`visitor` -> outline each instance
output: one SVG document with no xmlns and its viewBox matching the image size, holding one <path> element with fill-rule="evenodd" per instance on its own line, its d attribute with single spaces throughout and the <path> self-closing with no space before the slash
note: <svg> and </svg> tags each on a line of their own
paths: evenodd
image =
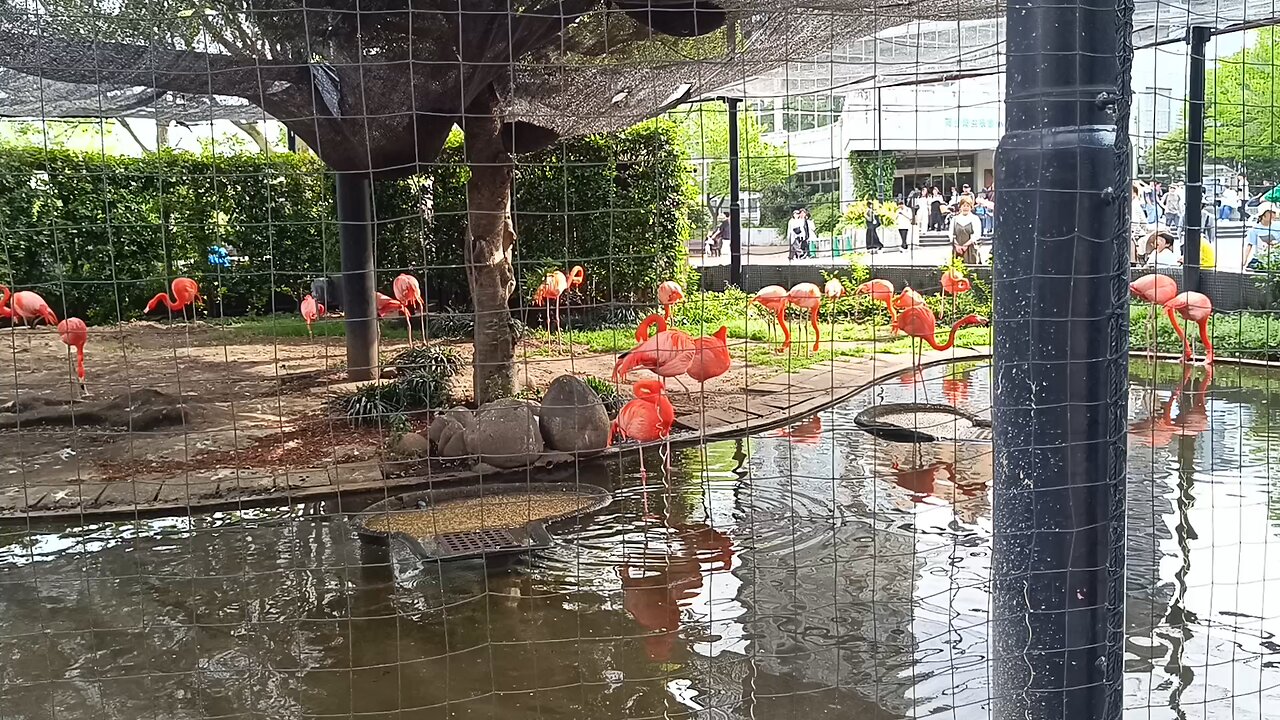
<svg viewBox="0 0 1280 720">
<path fill-rule="evenodd" d="M 919 199 L 923 194 L 921 186 L 914 186 L 906 199 L 906 203 L 910 211 L 913 226 L 918 222 L 918 217 Z"/>
<path fill-rule="evenodd" d="M 1166 231 L 1159 231 L 1151 234 L 1147 243 L 1148 254 L 1145 267 L 1150 268 L 1173 268 L 1179 263 L 1179 259 L 1174 249 L 1176 238 L 1170 233 Z"/>
<path fill-rule="evenodd" d="M 816 229 L 807 212 L 804 208 L 795 208 L 786 232 L 790 243 L 790 259 L 797 259 L 809 257 L 810 240 L 816 237 Z"/>
<path fill-rule="evenodd" d="M 981 220 L 972 213 L 973 201 L 966 197 L 959 200 L 957 213 L 951 218 L 950 233 L 954 256 L 961 258 L 967 265 L 978 265 L 981 261 L 977 247 L 977 243 L 981 235 Z"/>
<path fill-rule="evenodd" d="M 1207 238 L 1210 243 L 1215 242 L 1216 228 L 1214 201 L 1206 196 L 1202 198 L 1201 221 L 1202 237 Z M 1188 220 L 1187 213 L 1184 214 L 1181 237 L 1185 237 Z"/>
<path fill-rule="evenodd" d="M 1164 202 L 1165 214 L 1164 219 L 1165 225 L 1171 228 L 1177 228 L 1181 226 L 1185 198 L 1181 183 L 1175 182 L 1170 187 L 1164 198 Z"/>
<path fill-rule="evenodd" d="M 897 227 L 901 243 L 901 249 L 906 250 L 909 246 L 909 240 L 913 224 L 912 210 L 907 204 L 901 204 L 897 210 Z"/>
<path fill-rule="evenodd" d="M 1141 180 L 1133 180 L 1131 194 L 1131 217 L 1130 222 L 1131 236 L 1130 259 L 1132 265 L 1138 261 L 1138 243 L 1148 237 L 1154 229 L 1148 224 L 1143 199 L 1145 188 Z"/>
<path fill-rule="evenodd" d="M 922 235 L 930 229 L 930 192 L 928 187 L 922 186 L 920 196 L 916 199 L 915 212 L 915 218 L 919 229 L 917 235 Z"/>
<path fill-rule="evenodd" d="M 942 209 L 945 204 L 939 187 L 934 186 L 928 199 L 929 213 L 929 230 L 932 232 L 941 232 L 945 231 L 945 227 Z"/>
<path fill-rule="evenodd" d="M 1220 197 L 1220 205 L 1218 211 L 1218 220 L 1233 220 L 1236 208 L 1239 203 L 1239 197 L 1235 190 L 1231 187 L 1227 187 L 1222 190 Z"/>
<path fill-rule="evenodd" d="M 731 232 L 731 226 L 729 213 L 723 210 L 720 214 L 718 227 L 713 231 L 710 237 L 709 244 L 710 256 L 715 257 L 721 257 L 724 243 L 730 238 Z"/>
<path fill-rule="evenodd" d="M 1247 220 L 1247 204 L 1250 197 L 1249 187 L 1249 183 L 1246 175 L 1242 173 L 1237 176 L 1236 183 L 1236 191 L 1238 196 L 1239 210 L 1239 218 L 1242 220 Z"/>
<path fill-rule="evenodd" d="M 1245 270 L 1256 271 L 1262 269 L 1262 258 L 1280 239 L 1280 225 L 1274 224 L 1277 214 L 1277 206 L 1269 202 L 1263 202 L 1258 207 L 1258 213 L 1257 224 L 1250 228 L 1246 235 L 1243 259 Z"/>
<path fill-rule="evenodd" d="M 1200 240 L 1200 250 L 1199 267 L 1202 269 L 1214 269 L 1216 266 L 1216 254 L 1213 245 L 1203 234 Z M 1178 264 L 1184 264 L 1186 244 L 1184 240 L 1184 256 L 1178 259 Z"/>
<path fill-rule="evenodd" d="M 866 246 L 869 251 L 874 253 L 884 248 L 883 244 L 879 238 L 878 231 L 880 224 L 878 213 L 876 211 L 876 201 L 868 199 L 866 211 Z"/>
</svg>

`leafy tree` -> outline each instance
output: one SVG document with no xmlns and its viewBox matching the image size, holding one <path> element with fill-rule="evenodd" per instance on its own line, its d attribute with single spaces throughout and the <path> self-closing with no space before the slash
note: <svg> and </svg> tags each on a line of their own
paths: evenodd
<svg viewBox="0 0 1280 720">
<path fill-rule="evenodd" d="M 785 230 L 791 217 L 793 208 L 800 206 L 812 206 L 815 194 L 812 187 L 799 182 L 798 178 L 792 177 L 781 183 L 760 190 L 760 225 L 766 227 L 776 227 L 780 232 Z"/>
<path fill-rule="evenodd" d="M 679 124 L 682 138 L 691 158 L 704 168 L 702 188 L 706 196 L 708 212 L 714 217 L 727 205 L 730 190 L 729 175 L 729 125 L 727 108 L 717 103 L 704 103 L 672 113 L 673 119 Z M 739 162 L 741 190 L 762 193 L 785 183 L 797 170 L 796 160 L 785 147 L 771 144 L 762 139 L 760 125 L 752 113 L 739 112 Z"/>
</svg>

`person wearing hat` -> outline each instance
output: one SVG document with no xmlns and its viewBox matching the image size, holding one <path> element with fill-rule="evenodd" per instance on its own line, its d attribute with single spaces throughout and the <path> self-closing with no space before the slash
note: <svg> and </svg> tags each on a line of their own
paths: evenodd
<svg viewBox="0 0 1280 720">
<path fill-rule="evenodd" d="M 1258 207 L 1257 223 L 1251 227 L 1246 235 L 1243 260 L 1245 269 L 1250 270 L 1261 270 L 1261 256 L 1269 250 L 1280 238 L 1280 227 L 1275 224 L 1278 209 L 1275 203 L 1269 202 L 1263 202 Z"/>
</svg>

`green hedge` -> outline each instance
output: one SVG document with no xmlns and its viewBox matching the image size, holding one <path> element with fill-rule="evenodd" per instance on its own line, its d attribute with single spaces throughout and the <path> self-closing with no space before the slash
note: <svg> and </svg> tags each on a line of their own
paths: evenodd
<svg viewBox="0 0 1280 720">
<path fill-rule="evenodd" d="M 197 278 L 207 296 L 219 296 L 226 315 L 295 311 L 312 278 L 341 270 L 331 177 L 313 156 L 209 155 L 167 151 L 142 157 L 122 157 L 20 146 L 0 146 L 0 284 L 40 291 L 61 315 L 73 314 L 98 323 L 138 317 L 146 300 L 177 274 Z M 588 268 L 587 303 L 648 301 L 660 280 L 684 275 L 689 234 L 687 206 L 698 199 L 673 123 L 653 120 L 621 133 L 580 138 L 521 159 L 516 173 L 516 265 L 521 288 L 540 278 L 547 267 L 583 264 Z M 429 176 L 375 184 L 375 248 L 379 287 L 389 294 L 391 277 L 406 269 L 423 276 L 432 306 L 453 310 L 469 309 L 463 257 L 468 169 L 461 162 L 461 138 L 455 135 Z M 229 244 L 248 259 L 220 272 L 207 262 L 209 247 Z M 528 295 L 520 289 L 511 304 L 528 304 Z"/>
</svg>

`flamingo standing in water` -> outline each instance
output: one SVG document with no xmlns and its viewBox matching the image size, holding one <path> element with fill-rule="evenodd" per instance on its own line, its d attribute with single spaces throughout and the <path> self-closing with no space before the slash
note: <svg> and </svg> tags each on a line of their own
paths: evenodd
<svg viewBox="0 0 1280 720">
<path fill-rule="evenodd" d="M 303 299 L 300 305 L 300 312 L 306 324 L 308 332 L 309 338 L 313 338 L 312 327 L 312 323 L 324 315 L 325 311 L 324 305 L 316 301 L 313 295 L 307 294 Z"/>
<path fill-rule="evenodd" d="M 74 317 L 68 317 L 57 324 L 57 330 L 61 339 L 68 347 L 76 349 L 77 359 L 75 373 L 78 379 L 79 390 L 82 397 L 89 397 L 89 392 L 85 383 L 84 347 L 87 341 L 88 331 L 86 323 L 81 319 Z"/>
<path fill-rule="evenodd" d="M 145 305 L 144 314 L 152 312 L 163 304 L 171 313 L 175 311 L 180 311 L 185 323 L 186 319 L 185 308 L 189 305 L 193 305 L 193 320 L 194 318 L 194 302 L 201 300 L 198 284 L 193 279 L 185 277 L 178 277 L 171 282 L 172 301 L 167 293 L 158 293 Z"/>
<path fill-rule="evenodd" d="M 706 381 L 722 375 L 728 371 L 731 365 L 731 357 L 727 347 L 727 327 L 723 326 L 712 335 L 700 337 L 693 340 L 694 352 L 686 373 L 700 384 L 700 390 L 705 391 L 704 386 Z"/>
<path fill-rule="evenodd" d="M 823 297 L 822 292 L 815 284 L 804 282 L 796 285 L 789 291 L 788 298 L 789 303 L 808 310 L 810 318 L 810 324 L 816 336 L 811 350 L 816 353 L 820 348 L 820 327 L 818 321 L 820 306 Z M 803 326 L 805 335 L 807 348 L 808 326 Z"/>
<path fill-rule="evenodd" d="M 674 304 L 685 299 L 684 291 L 680 285 L 674 281 L 669 280 L 662 283 L 658 286 L 657 293 L 658 299 L 664 310 L 664 317 L 669 323 L 671 319 L 671 309 Z"/>
<path fill-rule="evenodd" d="M 409 344 L 413 346 L 411 318 L 407 308 L 399 301 L 382 293 L 375 293 L 375 304 L 377 316 L 381 318 L 397 313 L 401 314 L 405 318 Z"/>
<path fill-rule="evenodd" d="M 1156 273 L 1152 273 L 1141 277 L 1130 284 L 1131 295 L 1155 306 L 1163 306 L 1178 294 L 1177 282 L 1172 278 Z M 1148 357 L 1154 357 L 1158 322 L 1158 315 L 1154 306 L 1151 310 L 1147 341 Z"/>
<path fill-rule="evenodd" d="M 649 379 L 634 382 L 633 389 L 635 398 L 623 406 L 615 420 L 611 422 L 606 446 L 611 446 L 615 436 L 619 434 L 642 443 L 660 440 L 669 437 L 675 418 L 674 408 L 666 395 L 662 381 Z M 642 472 L 644 468 L 642 450 L 640 460 Z"/>
<path fill-rule="evenodd" d="M 53 326 L 57 325 L 58 319 L 46 301 L 37 293 L 30 291 L 18 291 L 11 296 L 10 301 L 11 318 L 15 323 L 19 321 L 30 329 L 40 320 L 44 320 L 48 325 Z M 29 361 L 29 371 L 34 371 L 34 362 L 31 352 L 31 334 L 27 333 L 27 349 Z"/>
<path fill-rule="evenodd" d="M 784 337 L 783 345 L 776 352 L 783 353 L 789 348 L 791 341 L 789 328 L 786 321 L 785 312 L 788 302 L 788 290 L 778 285 L 771 285 L 760 289 L 750 302 L 758 303 L 774 314 L 782 330 Z M 770 342 L 774 341 L 774 334 L 771 327 Z"/>
<path fill-rule="evenodd" d="M 946 350 L 953 347 L 957 332 L 963 327 L 977 325 L 986 325 L 988 321 L 984 318 L 974 314 L 967 315 L 952 325 L 948 338 L 940 344 L 936 338 L 936 318 L 932 310 L 926 305 L 920 304 L 901 310 L 897 320 L 899 329 L 916 339 L 920 340 L 936 350 Z M 914 365 L 919 371 L 923 352 L 923 344 L 920 345 L 920 352 L 918 356 L 916 350 L 917 343 L 913 340 L 912 347 Z"/>
<path fill-rule="evenodd" d="M 891 281 L 880 279 L 874 279 L 862 284 L 856 289 L 855 294 L 869 294 L 874 301 L 884 303 L 889 316 L 891 335 L 896 335 L 897 331 L 896 321 L 897 309 L 894 302 L 895 294 L 895 288 Z"/>
<path fill-rule="evenodd" d="M 635 348 L 620 355 L 612 374 L 614 382 L 624 377 L 635 368 L 645 368 L 664 378 L 673 377 L 688 391 L 678 376 L 687 372 L 694 357 L 694 342 L 688 334 L 680 330 L 668 329 L 664 316 L 654 314 L 645 318 L 637 330 L 637 338 L 641 341 Z M 656 325 L 658 332 L 649 337 L 648 330 Z"/>
<path fill-rule="evenodd" d="M 419 311 L 422 343 L 426 344 L 427 338 L 425 322 L 426 306 L 418 280 L 412 275 L 403 273 L 394 278 L 392 287 L 395 298 L 407 311 Z"/>
<path fill-rule="evenodd" d="M 1170 321 L 1184 344 L 1184 361 L 1190 362 L 1193 358 L 1193 353 L 1191 343 L 1174 313 L 1199 325 L 1201 341 L 1205 347 L 1205 365 L 1211 365 L 1214 361 L 1214 351 L 1208 329 L 1208 320 L 1213 310 L 1212 301 L 1206 296 L 1197 292 L 1184 292 L 1167 301 L 1164 305 Z"/>
</svg>

